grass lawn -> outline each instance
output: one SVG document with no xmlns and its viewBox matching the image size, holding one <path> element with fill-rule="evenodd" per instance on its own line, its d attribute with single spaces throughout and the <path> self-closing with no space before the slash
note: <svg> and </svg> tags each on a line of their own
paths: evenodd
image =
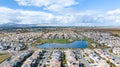
<svg viewBox="0 0 120 67">
<path fill-rule="evenodd" d="M 10 57 L 12 56 L 8 54 L 1 54 L 0 52 L 0 63 L 1 63 Z"/>
<path fill-rule="evenodd" d="M 68 39 L 50 39 L 46 40 L 39 40 L 43 43 L 68 43 L 72 42 Z"/>
<path fill-rule="evenodd" d="M 72 39 L 48 39 L 46 40 L 39 40 L 37 41 L 32 45 L 33 47 L 44 43 L 70 43 L 76 40 L 77 39 L 70 40 Z"/>
<path fill-rule="evenodd" d="M 94 60 L 90 58 L 90 62 L 93 63 L 94 63 Z"/>
<path fill-rule="evenodd" d="M 62 55 L 62 58 L 61 67 L 65 67 L 66 64 L 67 66 L 66 56 L 64 52 Z"/>
</svg>

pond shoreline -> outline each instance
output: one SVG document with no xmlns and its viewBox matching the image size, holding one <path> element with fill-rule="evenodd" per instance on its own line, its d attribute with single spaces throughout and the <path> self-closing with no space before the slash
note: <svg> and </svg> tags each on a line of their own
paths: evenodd
<svg viewBox="0 0 120 67">
<path fill-rule="evenodd" d="M 88 48 L 88 42 L 83 40 L 77 40 L 79 41 L 75 41 L 70 43 L 65 44 L 61 43 L 47 43 L 41 44 L 35 47 L 40 48 Z"/>
</svg>

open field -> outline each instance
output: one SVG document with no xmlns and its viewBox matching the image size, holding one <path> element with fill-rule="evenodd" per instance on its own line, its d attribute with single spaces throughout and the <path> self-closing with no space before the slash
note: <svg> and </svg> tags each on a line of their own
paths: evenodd
<svg viewBox="0 0 120 67">
<path fill-rule="evenodd" d="M 97 28 L 94 30 L 97 30 L 105 32 L 109 32 L 113 34 L 116 34 L 120 36 L 120 29 L 118 28 Z"/>
<path fill-rule="evenodd" d="M 114 34 L 116 34 L 120 36 L 120 30 L 110 30 L 112 31 L 108 31 Z"/>
<path fill-rule="evenodd" d="M 1 63 L 10 57 L 12 55 L 6 54 L 1 54 L 0 52 L 0 63 Z"/>
<path fill-rule="evenodd" d="M 7 35 L 3 34 L 0 34 L 0 37 L 8 36 Z"/>
</svg>

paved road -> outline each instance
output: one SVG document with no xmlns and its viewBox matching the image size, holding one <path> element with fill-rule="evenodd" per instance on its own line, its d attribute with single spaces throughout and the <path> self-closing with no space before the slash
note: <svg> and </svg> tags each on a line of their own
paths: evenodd
<svg viewBox="0 0 120 67">
<path fill-rule="evenodd" d="M 84 63 L 86 67 L 91 67 L 88 61 L 86 60 L 85 59 L 82 54 L 80 50 L 76 50 L 78 51 L 78 54 L 81 59 L 80 59 L 82 63 Z"/>
</svg>

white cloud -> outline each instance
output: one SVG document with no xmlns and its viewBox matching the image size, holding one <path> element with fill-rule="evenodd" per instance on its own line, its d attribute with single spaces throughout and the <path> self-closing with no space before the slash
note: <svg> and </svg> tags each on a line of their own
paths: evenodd
<svg viewBox="0 0 120 67">
<path fill-rule="evenodd" d="M 45 7 L 42 9 L 52 11 L 61 11 L 65 10 L 65 9 L 70 7 L 70 6 L 78 4 L 79 3 L 74 0 L 14 0 L 21 6 L 32 6 L 41 7 Z"/>
<path fill-rule="evenodd" d="M 120 16 L 120 9 L 117 9 L 109 11 L 108 10 L 107 15 L 118 15 L 119 14 Z"/>
<path fill-rule="evenodd" d="M 44 25 L 42 24 L 49 25 L 83 25 L 81 26 L 86 25 L 98 26 L 101 25 L 120 25 L 120 11 L 119 9 L 105 12 L 106 13 L 93 13 L 94 11 L 92 12 L 91 10 L 90 12 L 88 11 L 81 12 L 79 11 L 75 13 L 70 13 L 57 15 L 50 13 L 38 11 L 30 11 L 26 10 L 12 9 L 4 7 L 0 7 L 0 24 L 7 23 L 11 23 L 26 24 L 39 24 Z"/>
<path fill-rule="evenodd" d="M 45 12 L 31 11 L 17 10 L 11 9 L 4 7 L 0 7 L 0 19 L 3 21 L 0 21 L 1 25 L 3 23 L 16 23 L 29 24 L 40 23 L 45 22 L 49 22 L 49 19 L 52 18 L 52 14 L 46 13 Z M 50 18 L 47 18 L 48 17 Z"/>
<path fill-rule="evenodd" d="M 114 23 L 112 24 L 117 24 L 115 25 L 120 24 L 120 9 L 116 9 L 114 10 L 109 11 L 106 13 L 106 17 L 105 18 L 110 21 Z"/>
</svg>

